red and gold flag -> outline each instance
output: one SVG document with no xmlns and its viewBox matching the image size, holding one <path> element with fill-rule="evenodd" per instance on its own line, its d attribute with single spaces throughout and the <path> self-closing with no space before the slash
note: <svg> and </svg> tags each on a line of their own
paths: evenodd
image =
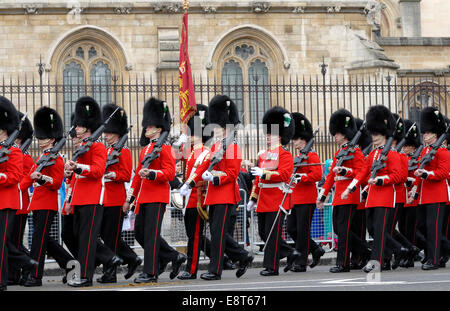
<svg viewBox="0 0 450 311">
<path fill-rule="evenodd" d="M 183 17 L 183 21 L 182 28 L 180 49 L 179 66 L 179 75 L 180 91 L 179 95 L 180 99 L 180 120 L 182 124 L 186 124 L 192 115 L 193 116 L 196 112 L 197 108 L 196 106 L 194 86 L 192 78 L 191 68 L 188 53 L 188 15 L 186 9 Z"/>
</svg>

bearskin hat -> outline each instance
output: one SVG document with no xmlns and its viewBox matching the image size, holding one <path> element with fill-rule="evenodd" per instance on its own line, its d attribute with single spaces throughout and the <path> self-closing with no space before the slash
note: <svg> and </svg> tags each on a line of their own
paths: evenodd
<svg viewBox="0 0 450 311">
<path fill-rule="evenodd" d="M 120 109 L 111 117 L 110 121 L 106 124 L 104 132 L 107 133 L 115 133 L 120 135 L 118 136 L 122 136 L 127 133 L 128 125 L 128 119 L 125 110 L 121 107 L 114 104 L 108 104 L 103 106 L 102 110 L 103 120 L 107 120 L 112 113 L 118 108 Z"/>
<path fill-rule="evenodd" d="M 404 119 L 405 128 L 405 132 L 409 134 L 405 136 L 405 144 L 406 146 L 410 146 L 419 147 L 421 143 L 420 136 L 419 128 L 418 128 L 417 124 L 415 124 L 410 120 L 406 119 L 405 121 Z M 412 126 L 414 126 L 414 128 L 410 131 L 409 131 Z"/>
<path fill-rule="evenodd" d="M 396 121 L 396 127 L 393 138 L 397 141 L 397 143 L 401 141 L 405 135 L 406 134 L 405 130 L 405 126 L 404 121 L 398 114 L 394 113 L 391 115 L 393 115 Z M 398 123 L 397 121 L 398 119 Z"/>
<path fill-rule="evenodd" d="M 377 105 L 369 108 L 368 112 L 366 114 L 366 118 L 367 130 L 372 134 L 380 134 L 386 137 L 392 136 L 395 128 L 396 121 L 397 121 L 387 107 L 381 105 Z"/>
<path fill-rule="evenodd" d="M 147 146 L 150 142 L 150 139 L 145 136 L 146 130 L 146 128 L 142 128 L 140 140 L 140 145 L 143 147 Z"/>
<path fill-rule="evenodd" d="M 357 143 L 360 147 L 363 150 L 367 147 L 372 143 L 372 138 L 368 131 L 366 127 L 362 130 L 361 135 Z M 359 118 L 355 118 L 355 123 L 358 130 L 362 125 L 363 123 L 363 120 Z"/>
<path fill-rule="evenodd" d="M 33 127 L 30 122 L 27 116 L 22 124 L 22 125 L 17 138 L 21 140 L 22 143 L 24 143 L 27 139 L 32 138 L 33 134 Z M 18 111 L 19 117 L 19 119 L 22 119 L 24 115 L 22 112 Z"/>
<path fill-rule="evenodd" d="M 76 132 L 75 129 L 72 129 L 69 133 L 69 135 L 73 138 L 77 137 L 76 136 Z M 71 126 L 72 128 L 75 124 L 74 123 L 75 116 L 75 113 L 72 113 L 71 116 Z"/>
<path fill-rule="evenodd" d="M 87 96 L 83 96 L 77 100 L 75 110 L 74 125 L 84 127 L 88 129 L 93 132 L 100 127 L 103 121 L 101 111 L 99 106 L 95 99 L 91 97 Z"/>
<path fill-rule="evenodd" d="M 348 110 L 344 109 L 339 109 L 332 114 L 330 118 L 329 124 L 329 128 L 330 132 L 333 136 L 337 133 L 341 133 L 343 135 L 349 140 L 351 140 L 355 134 L 356 134 L 357 130 L 354 118 L 352 114 Z"/>
<path fill-rule="evenodd" d="M 227 124 L 231 124 L 236 125 L 240 122 L 237 107 L 233 101 L 229 97 L 225 95 L 215 95 L 209 103 L 209 121 L 213 124 L 217 124 L 225 129 Z"/>
<path fill-rule="evenodd" d="M 448 149 L 450 145 L 450 131 L 448 131 L 446 135 L 447 147 Z M 445 118 L 447 125 L 450 125 L 450 119 L 446 118 Z"/>
<path fill-rule="evenodd" d="M 160 100 L 152 97 L 145 104 L 143 113 L 142 126 L 144 130 L 149 126 L 153 126 L 157 127 L 162 128 L 162 131 L 170 131 L 171 121 L 171 117 L 170 113 L 169 108 L 166 102 Z"/>
<path fill-rule="evenodd" d="M 446 122 L 444 116 L 440 113 L 438 109 L 434 107 L 426 107 L 421 111 L 420 116 L 420 130 L 422 134 L 426 132 L 431 132 L 437 134 L 438 137 L 445 132 L 446 128 Z"/>
<path fill-rule="evenodd" d="M 266 134 L 277 134 L 281 139 L 281 144 L 285 145 L 289 143 L 293 136 L 295 131 L 295 122 L 290 113 L 284 108 L 279 106 L 275 106 L 266 111 L 263 117 L 263 124 L 265 125 L 264 130 Z"/>
<path fill-rule="evenodd" d="M 313 136 L 313 130 L 312 126 L 310 122 L 303 114 L 297 112 L 293 112 L 295 113 L 292 113 L 293 121 L 294 119 L 295 129 L 294 134 L 292 139 L 295 140 L 299 138 L 300 138 L 308 142 Z"/>
<path fill-rule="evenodd" d="M 37 139 L 55 138 L 56 141 L 62 138 L 64 134 L 64 129 L 62 120 L 59 114 L 54 109 L 44 106 L 37 110 L 34 116 L 35 135 Z"/>
<path fill-rule="evenodd" d="M 204 143 L 211 137 L 208 135 L 204 135 L 206 134 L 204 131 L 205 127 L 210 123 L 209 120 L 209 116 L 208 112 L 209 108 L 205 105 L 201 104 L 197 104 L 197 111 L 194 116 L 193 116 L 188 120 L 187 125 L 188 126 L 190 131 L 190 135 L 195 136 L 202 136 L 202 140 Z"/>
<path fill-rule="evenodd" d="M 10 135 L 16 130 L 18 126 L 20 121 L 18 112 L 10 100 L 2 96 L 0 96 L 0 129 L 4 130 L 6 131 L 8 135 Z"/>
</svg>

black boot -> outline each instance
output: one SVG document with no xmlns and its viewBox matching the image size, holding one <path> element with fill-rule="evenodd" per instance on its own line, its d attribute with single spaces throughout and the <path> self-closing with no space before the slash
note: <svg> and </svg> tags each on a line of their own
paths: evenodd
<svg viewBox="0 0 450 311">
<path fill-rule="evenodd" d="M 260 275 L 263 276 L 275 276 L 279 275 L 279 272 L 272 269 L 269 269 L 267 268 L 265 269 L 261 271 L 260 270 Z"/>
<path fill-rule="evenodd" d="M 291 267 L 290 271 L 295 272 L 306 272 L 307 268 L 306 269 L 306 265 L 304 265 L 294 264 L 292 268 Z"/>
<path fill-rule="evenodd" d="M 27 280 L 24 282 L 23 286 L 28 287 L 35 287 L 42 286 L 42 280 L 36 278 L 30 274 L 29 274 Z"/>
<path fill-rule="evenodd" d="M 318 248 L 316 248 L 312 254 L 312 260 L 313 258 L 311 265 L 310 263 L 310 268 L 314 268 L 315 266 L 319 264 L 321 256 L 322 257 L 325 253 L 325 251 L 319 244 Z"/>
<path fill-rule="evenodd" d="M 439 265 L 437 264 L 433 264 L 431 260 L 428 260 L 427 262 L 423 264 L 421 268 L 423 269 L 421 270 L 435 270 L 439 268 Z"/>
<path fill-rule="evenodd" d="M 195 279 L 197 278 L 196 274 L 192 274 L 186 271 L 185 271 L 180 275 L 176 277 L 181 280 Z"/>
<path fill-rule="evenodd" d="M 292 253 L 287 257 L 287 263 L 284 269 L 284 272 L 290 271 L 296 261 L 300 258 L 301 254 L 301 253 L 294 249 Z"/>
<path fill-rule="evenodd" d="M 328 270 L 332 273 L 335 273 L 350 272 L 350 268 L 351 267 L 347 266 L 346 267 L 339 265 L 336 266 L 329 269 L 331 270 Z"/>
<path fill-rule="evenodd" d="M 79 279 L 81 280 L 75 281 L 70 280 L 67 284 L 72 287 L 88 287 L 92 286 L 92 280 L 90 279 Z"/>
<path fill-rule="evenodd" d="M 248 268 L 251 264 L 253 262 L 254 258 L 249 252 L 244 260 L 239 261 L 238 269 L 236 272 L 236 277 L 238 278 L 242 276 L 246 272 Z"/>
<path fill-rule="evenodd" d="M 177 257 L 173 262 L 172 260 L 172 271 L 170 274 L 170 279 L 174 279 L 179 273 L 181 266 L 187 259 L 187 257 L 183 254 L 179 253 Z"/>
<path fill-rule="evenodd" d="M 157 283 L 157 276 L 146 273 L 142 272 L 144 273 L 139 274 L 139 276 L 138 277 L 134 279 L 134 283 L 140 284 L 143 283 Z"/>
<path fill-rule="evenodd" d="M 220 280 L 221 278 L 221 276 L 214 273 L 208 272 L 206 273 L 201 274 L 200 278 L 204 280 L 209 280 L 207 281 L 214 280 Z"/>
<path fill-rule="evenodd" d="M 136 256 L 135 260 L 132 262 L 128 264 L 128 270 L 124 277 L 125 279 L 129 279 L 135 272 L 138 267 L 138 266 L 142 264 L 142 260 L 140 257 Z"/>
</svg>

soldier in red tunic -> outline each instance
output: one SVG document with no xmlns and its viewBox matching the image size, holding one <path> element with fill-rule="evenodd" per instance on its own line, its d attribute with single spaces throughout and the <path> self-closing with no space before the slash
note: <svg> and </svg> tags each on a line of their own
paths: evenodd
<svg viewBox="0 0 450 311">
<path fill-rule="evenodd" d="M 287 229 L 289 234 L 295 242 L 295 248 L 301 255 L 299 259 L 295 262 L 291 271 L 296 272 L 305 272 L 309 253 L 312 253 L 313 261 L 310 266 L 313 267 L 318 264 L 320 257 L 324 255 L 325 251 L 312 239 L 310 234 L 313 214 L 316 207 L 317 191 L 316 182 L 320 181 L 322 174 L 322 169 L 320 165 L 320 158 L 316 152 L 313 150 L 308 153 L 307 161 L 303 163 L 304 167 L 300 167 L 297 172 L 301 177 L 297 182 L 292 194 L 293 206 L 291 213 L 287 218 Z M 295 125 L 295 131 L 292 140 L 296 151 L 301 151 L 313 136 L 313 130 L 310 121 L 301 113 L 296 112 L 292 114 Z"/>
<path fill-rule="evenodd" d="M 70 286 L 79 287 L 92 286 L 92 280 L 95 270 L 95 261 L 97 244 L 97 240 L 100 230 L 103 211 L 102 207 L 104 187 L 102 179 L 105 172 L 107 154 L 105 146 L 99 141 L 95 141 L 86 153 L 80 156 L 76 162 L 70 160 L 66 162 L 65 169 L 68 174 L 75 173 L 75 181 L 72 192 L 72 198 L 70 204 L 74 212 L 74 228 L 78 242 L 78 249 L 76 255 L 81 267 L 81 280 L 67 282 Z M 75 109 L 74 123 L 77 136 L 82 140 L 89 137 L 97 129 L 102 125 L 102 117 L 99 105 L 94 99 L 88 96 L 85 96 L 78 99 Z M 81 146 L 87 143 L 83 141 Z"/>
<path fill-rule="evenodd" d="M 54 161 L 53 165 L 42 168 L 41 172 L 37 171 L 38 165 L 34 164 L 31 169 L 25 176 L 21 182 L 21 189 L 28 189 L 32 184 L 34 189 L 30 204 L 28 208 L 33 214 L 33 234 L 30 252 L 32 258 L 39 262 L 39 267 L 33 270 L 28 271 L 24 286 L 28 287 L 37 286 L 42 286 L 42 279 L 46 254 L 47 253 L 52 256 L 63 269 L 67 268 L 67 263 L 74 258 L 50 236 L 50 228 L 54 218 L 58 211 L 59 207 L 59 203 L 58 192 L 62 184 L 64 176 L 64 162 L 60 154 Z M 63 136 L 63 124 L 61 118 L 55 110 L 47 107 L 43 107 L 36 111 L 34 118 L 35 134 L 43 153 L 37 160 L 38 162 L 41 157 L 49 155 L 50 150 Z"/>
<path fill-rule="evenodd" d="M 352 139 L 357 131 L 356 124 L 354 118 L 350 112 L 344 109 L 340 109 L 332 114 L 329 121 L 329 126 L 330 132 L 334 137 L 340 148 L 335 154 L 331 168 L 319 197 L 317 204 L 318 207 L 322 208 L 327 195 L 330 191 L 333 185 L 335 185 L 335 190 L 332 204 L 333 206 L 333 228 L 338 237 L 338 253 L 335 267 L 330 268 L 330 272 L 335 273 L 346 272 L 350 272 L 350 252 L 351 232 L 350 228 L 356 207 L 360 201 L 360 196 L 359 187 L 352 195 L 347 198 L 342 198 L 341 195 L 362 167 L 364 163 L 364 157 L 359 146 L 352 147 L 347 145 Z M 341 165 L 337 162 L 341 161 L 337 157 L 340 151 L 349 148 L 354 148 L 348 154 L 351 158 L 343 161 Z"/>
<path fill-rule="evenodd" d="M 433 270 L 439 268 L 439 262 L 441 255 L 446 255 L 449 249 L 447 240 L 443 238 L 442 233 L 443 221 L 446 204 L 449 200 L 449 194 L 447 180 L 450 170 L 450 154 L 444 146 L 439 146 L 432 160 L 426 164 L 423 168 L 418 168 L 414 173 L 416 180 L 416 185 L 420 185 L 419 202 L 418 212 L 419 228 L 426 236 L 427 245 L 426 252 L 426 261 L 422 266 L 422 270 Z M 422 151 L 420 159 L 424 158 L 432 149 L 431 145 L 435 143 L 440 136 L 445 133 L 446 127 L 446 122 L 443 115 L 434 107 L 426 107 L 421 111 L 420 128 L 422 134 L 425 147 Z"/>
<path fill-rule="evenodd" d="M 233 261 L 238 261 L 238 268 L 235 275 L 239 278 L 244 274 L 253 260 L 253 256 L 235 241 L 230 235 L 226 233 L 230 219 L 230 209 L 234 207 L 240 200 L 239 187 L 237 181 L 242 157 L 240 148 L 234 141 L 229 144 L 225 151 L 221 160 L 210 170 L 211 159 L 214 158 L 215 154 L 223 150 L 222 139 L 229 136 L 233 129 L 239 122 L 237 107 L 229 97 L 224 95 L 217 95 L 211 99 L 209 106 L 209 119 L 212 124 L 217 124 L 218 126 L 214 128 L 214 138 L 218 140 L 212 147 L 210 152 L 207 157 L 197 169 L 194 174 L 187 179 L 185 183 L 180 189 L 180 194 L 186 196 L 188 192 L 202 181 L 207 181 L 207 192 L 203 204 L 209 208 L 209 217 L 211 236 L 211 251 L 210 262 L 207 273 L 202 273 L 201 278 L 205 280 L 220 280 L 223 268 L 225 245 L 226 245 L 228 256 Z"/>
<path fill-rule="evenodd" d="M 20 199 L 19 184 L 23 176 L 23 155 L 20 149 L 15 146 L 4 146 L 5 142 L 8 138 L 19 127 L 19 120 L 18 113 L 11 101 L 0 95 L 0 150 L 4 148 L 9 148 L 5 157 L 1 159 L 0 168 L 0 195 L 1 199 L 0 208 L 0 291 L 6 290 L 8 281 L 8 263 L 13 270 L 21 268 L 28 269 L 32 269 L 37 267 L 38 263 L 19 251 L 10 238 L 12 231 L 15 214 L 20 207 Z"/>
</svg>

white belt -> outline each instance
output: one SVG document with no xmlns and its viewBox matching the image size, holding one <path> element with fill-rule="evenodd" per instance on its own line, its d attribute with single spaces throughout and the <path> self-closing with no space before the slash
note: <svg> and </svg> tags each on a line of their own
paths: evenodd
<svg viewBox="0 0 450 311">
<path fill-rule="evenodd" d="M 283 182 L 278 182 L 280 183 L 259 183 L 258 185 L 261 189 L 266 188 L 276 188 L 280 189 L 283 193 L 292 193 L 292 189 L 287 184 Z"/>
<path fill-rule="evenodd" d="M 78 179 L 82 179 L 87 177 L 85 176 L 76 174 L 76 178 Z"/>
<path fill-rule="evenodd" d="M 350 180 L 350 178 L 343 176 L 336 176 L 335 179 L 335 181 Z"/>
</svg>

